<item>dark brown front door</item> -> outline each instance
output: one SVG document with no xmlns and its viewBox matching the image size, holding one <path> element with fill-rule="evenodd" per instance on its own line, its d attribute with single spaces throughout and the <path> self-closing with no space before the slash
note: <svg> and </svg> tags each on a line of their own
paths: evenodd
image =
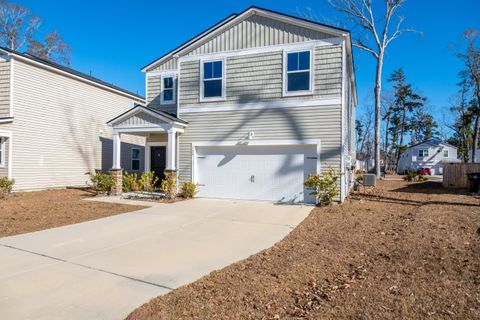
<svg viewBox="0 0 480 320">
<path fill-rule="evenodd" d="M 159 178 L 159 182 L 163 180 L 164 178 L 164 172 L 166 168 L 166 147 L 164 146 L 152 146 L 151 149 L 151 169 L 155 174 L 155 176 Z"/>
</svg>

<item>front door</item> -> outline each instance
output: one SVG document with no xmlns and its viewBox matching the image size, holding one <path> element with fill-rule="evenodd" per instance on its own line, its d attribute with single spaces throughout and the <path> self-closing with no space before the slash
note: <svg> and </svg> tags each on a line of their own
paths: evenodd
<svg viewBox="0 0 480 320">
<path fill-rule="evenodd" d="M 151 149 L 151 166 L 150 170 L 154 172 L 156 177 L 158 177 L 160 183 L 164 178 L 164 172 L 166 168 L 166 147 L 164 146 L 152 146 Z"/>
</svg>

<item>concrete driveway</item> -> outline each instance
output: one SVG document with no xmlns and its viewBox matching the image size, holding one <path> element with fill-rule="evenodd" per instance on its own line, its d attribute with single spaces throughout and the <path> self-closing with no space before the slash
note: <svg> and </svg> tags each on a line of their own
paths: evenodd
<svg viewBox="0 0 480 320">
<path fill-rule="evenodd" d="M 271 246 L 285 236 L 306 217 L 312 208 L 308 206 L 278 205 L 262 202 L 196 199 L 172 204 L 157 204 L 153 207 L 134 212 L 58 228 L 0 239 L 0 319 L 90 319 L 122 319 L 134 309 L 154 297 L 191 282 L 212 271 L 221 268 Z"/>
</svg>

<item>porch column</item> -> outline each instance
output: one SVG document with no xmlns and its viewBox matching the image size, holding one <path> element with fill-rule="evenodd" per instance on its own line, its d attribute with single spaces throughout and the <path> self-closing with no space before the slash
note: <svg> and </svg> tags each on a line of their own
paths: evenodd
<svg viewBox="0 0 480 320">
<path fill-rule="evenodd" d="M 168 130 L 168 136 L 167 157 L 167 163 L 166 170 L 169 171 L 175 171 L 176 169 L 176 130 L 172 128 L 172 129 Z"/>
<path fill-rule="evenodd" d="M 120 169 L 121 167 L 120 163 L 121 155 L 121 138 L 119 133 L 115 132 L 114 131 L 113 138 L 113 162 L 112 169 Z"/>
</svg>

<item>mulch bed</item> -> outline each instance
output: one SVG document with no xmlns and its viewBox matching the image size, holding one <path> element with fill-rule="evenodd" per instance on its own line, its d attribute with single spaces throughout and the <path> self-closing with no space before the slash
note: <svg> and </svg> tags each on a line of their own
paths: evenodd
<svg viewBox="0 0 480 320">
<path fill-rule="evenodd" d="M 307 219 L 289 235 L 273 247 L 242 261 L 210 274 L 193 283 L 156 298 L 136 310 L 129 316 L 128 320 L 147 319 L 441 319 L 480 319 L 480 208 L 478 200 L 471 196 L 443 189 L 437 182 L 409 183 L 398 181 L 381 181 L 378 191 L 352 195 L 345 205 L 314 209 Z"/>
<path fill-rule="evenodd" d="M 25 192 L 13 193 L 6 199 L 0 201 L 0 237 L 30 232 L 71 224 L 87 221 L 131 211 L 139 210 L 146 207 L 90 201 L 81 200 L 93 195 L 85 190 L 77 189 L 66 189 L 64 190 L 51 190 L 31 192 Z"/>
</svg>

